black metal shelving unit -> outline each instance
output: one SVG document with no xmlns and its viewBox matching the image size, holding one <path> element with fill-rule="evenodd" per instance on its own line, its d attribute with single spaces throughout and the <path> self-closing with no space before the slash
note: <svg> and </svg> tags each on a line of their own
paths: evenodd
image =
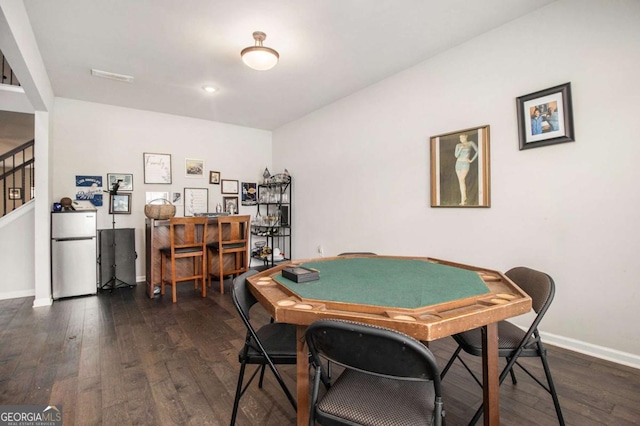
<svg viewBox="0 0 640 426">
<path fill-rule="evenodd" d="M 270 267 L 279 262 L 290 260 L 292 256 L 292 228 L 291 224 L 292 212 L 292 178 L 288 175 L 276 175 L 265 183 L 258 185 L 258 199 L 256 219 L 251 226 L 252 241 L 265 241 L 265 248 L 257 248 L 252 243 L 252 258 L 262 260 L 265 265 Z M 281 256 L 276 256 L 273 251 L 280 248 Z"/>
</svg>

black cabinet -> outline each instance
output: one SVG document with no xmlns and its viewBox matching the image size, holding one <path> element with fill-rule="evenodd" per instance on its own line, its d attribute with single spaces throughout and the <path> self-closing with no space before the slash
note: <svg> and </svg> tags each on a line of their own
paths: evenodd
<svg viewBox="0 0 640 426">
<path fill-rule="evenodd" d="M 264 261 L 265 265 L 271 266 L 278 262 L 292 259 L 292 180 L 290 175 L 276 175 L 266 183 L 258 185 L 258 202 L 257 215 L 251 226 L 252 242 L 252 258 Z"/>
<path fill-rule="evenodd" d="M 135 249 L 135 228 L 121 228 L 119 229 L 102 229 L 98 230 L 98 245 L 99 251 L 98 255 L 99 271 L 99 289 L 104 290 L 127 286 L 133 286 L 136 284 L 135 261 L 137 257 Z"/>
</svg>

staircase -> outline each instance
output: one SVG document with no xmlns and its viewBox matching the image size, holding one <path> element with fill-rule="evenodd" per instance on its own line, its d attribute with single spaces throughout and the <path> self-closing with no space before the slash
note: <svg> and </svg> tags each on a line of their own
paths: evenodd
<svg viewBox="0 0 640 426">
<path fill-rule="evenodd" d="M 2 79 L 1 83 L 14 86 L 21 86 L 17 78 L 13 72 L 10 66 L 3 53 L 0 50 L 1 60 L 0 65 L 1 69 Z"/>
<path fill-rule="evenodd" d="M 34 139 L 15 148 L 0 156 L 0 189 L 3 195 L 0 198 L 0 217 L 2 217 L 26 203 L 35 197 L 35 193 L 34 169 L 35 165 L 34 150 Z"/>
<path fill-rule="evenodd" d="M 34 153 L 34 139 L 1 155 L 0 156 L 0 188 L 1 192 L 0 201 L 0 218 L 11 212 L 34 198 L 34 168 L 35 164 Z M 3 53 L 0 50 L 0 69 L 1 79 L 0 84 L 14 86 L 21 86 Z"/>
</svg>

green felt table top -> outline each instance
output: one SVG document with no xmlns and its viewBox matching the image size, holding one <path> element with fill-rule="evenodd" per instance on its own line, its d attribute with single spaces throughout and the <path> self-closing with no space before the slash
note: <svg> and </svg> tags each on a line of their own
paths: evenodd
<svg viewBox="0 0 640 426">
<path fill-rule="evenodd" d="M 321 279 L 304 283 L 297 283 L 287 279 L 278 274 L 274 278 L 302 298 L 369 305 L 413 309 L 489 293 L 489 289 L 476 272 L 423 260 L 371 257 L 369 258 L 343 258 L 325 261 L 303 263 L 301 266 L 318 270 Z"/>
</svg>

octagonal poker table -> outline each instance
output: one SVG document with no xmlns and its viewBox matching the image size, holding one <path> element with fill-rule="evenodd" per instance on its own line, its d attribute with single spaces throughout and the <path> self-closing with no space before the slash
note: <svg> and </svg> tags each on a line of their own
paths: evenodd
<svg viewBox="0 0 640 426">
<path fill-rule="evenodd" d="M 531 298 L 504 275 L 498 271 L 426 257 L 409 257 L 362 255 L 350 255 L 315 259 L 299 260 L 279 265 L 248 278 L 250 291 L 276 321 L 297 324 L 298 342 L 297 377 L 298 425 L 308 425 L 309 406 L 308 351 L 305 343 L 304 334 L 308 325 L 319 319 L 335 318 L 382 326 L 402 332 L 422 341 L 427 342 L 479 327 L 483 327 L 483 391 L 485 424 L 499 424 L 499 404 L 497 338 L 497 322 L 531 311 Z M 282 269 L 297 266 L 317 271 L 320 279 L 301 283 L 297 283 L 282 276 Z"/>
</svg>

